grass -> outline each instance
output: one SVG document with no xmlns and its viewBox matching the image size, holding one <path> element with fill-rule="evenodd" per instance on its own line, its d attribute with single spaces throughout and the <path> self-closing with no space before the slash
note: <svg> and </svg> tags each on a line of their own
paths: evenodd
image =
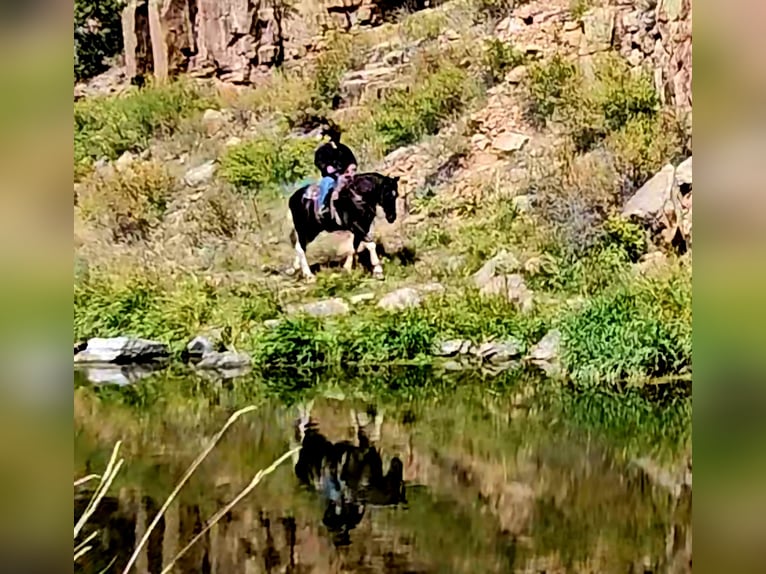
<svg viewBox="0 0 766 574">
<path fill-rule="evenodd" d="M 88 172 L 92 163 L 103 157 L 113 160 L 126 151 L 139 152 L 147 148 L 152 137 L 171 135 L 185 119 L 204 109 L 215 105 L 215 100 L 193 84 L 181 80 L 167 85 L 150 86 L 139 91 L 132 91 L 123 96 L 89 98 L 74 103 L 74 153 L 75 175 L 80 176 Z"/>
<path fill-rule="evenodd" d="M 250 405 L 240 409 L 233 413 L 222 427 L 207 443 L 206 447 L 188 467 L 183 475 L 152 519 L 142 537 L 137 543 L 123 570 L 123 574 L 128 574 L 154 530 L 162 519 L 165 512 L 175 500 L 183 487 L 221 440 L 226 431 L 243 415 L 256 410 L 255 406 Z M 78 538 L 117 475 L 125 459 L 115 460 L 121 444 L 118 440 L 113 450 L 112 455 L 102 476 L 91 475 L 75 481 L 75 488 L 95 478 L 100 478 L 99 484 L 86 508 L 75 525 L 74 530 L 75 547 L 74 552 L 74 563 L 82 559 L 92 548 L 92 544 L 99 533 L 95 529 L 83 540 L 78 543 Z M 258 471 L 248 485 L 243 489 L 228 503 L 208 520 L 200 532 L 179 551 L 166 565 L 163 572 L 170 572 L 175 564 L 202 536 L 255 488 L 264 478 L 272 473 L 301 448 L 297 446 L 281 456 L 265 469 Z M 114 562 L 114 559 L 105 570 L 109 570 Z"/>
</svg>

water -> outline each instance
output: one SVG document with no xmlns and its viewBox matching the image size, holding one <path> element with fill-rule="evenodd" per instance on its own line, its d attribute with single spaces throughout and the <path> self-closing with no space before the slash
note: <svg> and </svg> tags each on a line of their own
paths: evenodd
<svg viewBox="0 0 766 574">
<path fill-rule="evenodd" d="M 488 379 L 477 374 L 448 378 L 424 370 L 410 371 L 356 373 L 353 377 L 327 374 L 245 377 L 228 381 L 205 380 L 183 373 L 158 373 L 126 385 L 95 385 L 75 376 L 75 476 L 102 471 L 117 440 L 122 439 L 125 464 L 84 534 L 98 528 L 99 535 L 81 571 L 98 572 L 114 560 L 111 572 L 121 572 L 140 537 L 187 468 L 235 409 L 253 403 L 259 408 L 237 420 L 191 478 L 151 534 L 132 571 L 160 573 L 212 515 L 227 504 L 260 471 L 290 449 L 295 440 L 295 421 L 309 410 L 317 431 L 331 443 L 350 441 L 345 460 L 358 461 L 344 476 L 342 503 L 336 504 L 339 482 L 300 484 L 291 459 L 270 475 L 176 562 L 173 573 L 328 572 L 458 573 L 559 572 L 691 572 L 691 492 L 672 476 L 683 476 L 690 440 L 690 389 L 653 390 L 653 396 L 576 394 L 537 380 Z M 75 515 L 80 516 L 89 492 L 76 488 Z M 393 472 L 382 478 L 397 458 L 403 466 L 402 484 Z M 376 449 L 358 449 L 359 427 Z M 303 453 L 319 456 L 318 440 Z M 670 479 L 652 469 L 664 466 Z M 369 465 L 358 463 L 365 451 Z"/>
</svg>

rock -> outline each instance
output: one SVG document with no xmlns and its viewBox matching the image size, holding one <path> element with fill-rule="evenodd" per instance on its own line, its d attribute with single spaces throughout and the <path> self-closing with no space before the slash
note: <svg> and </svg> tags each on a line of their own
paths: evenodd
<svg viewBox="0 0 766 574">
<path fill-rule="evenodd" d="M 556 374 L 560 371 L 559 362 L 560 355 L 561 335 L 560 331 L 556 329 L 552 329 L 535 345 L 531 348 L 526 358 L 533 364 L 542 369 L 548 376 L 552 376 Z"/>
<path fill-rule="evenodd" d="M 242 139 L 236 136 L 233 136 L 228 139 L 227 140 L 224 144 L 225 147 L 232 147 L 240 145 L 242 143 Z"/>
<path fill-rule="evenodd" d="M 675 181 L 677 185 L 681 186 L 685 185 L 692 186 L 692 155 L 676 167 L 675 172 Z"/>
<path fill-rule="evenodd" d="M 201 358 L 206 355 L 215 351 L 215 345 L 207 338 L 203 336 L 195 336 L 186 346 L 186 355 L 190 358 L 194 359 Z"/>
<path fill-rule="evenodd" d="M 636 216 L 645 220 L 651 220 L 662 214 L 665 203 L 670 197 L 675 181 L 675 169 L 672 165 L 668 164 L 648 181 L 631 197 L 622 210 L 623 217 Z"/>
<path fill-rule="evenodd" d="M 650 276 L 662 270 L 667 265 L 668 259 L 664 253 L 660 251 L 655 251 L 643 255 L 638 262 L 632 266 L 639 275 Z"/>
<path fill-rule="evenodd" d="M 532 308 L 533 304 L 533 294 L 527 287 L 525 282 L 522 276 L 518 274 L 511 274 L 509 275 L 502 275 L 493 277 L 485 286 L 480 289 L 480 294 L 484 296 L 503 296 L 510 302 L 515 304 L 523 313 L 529 312 Z"/>
<path fill-rule="evenodd" d="M 519 213 L 525 213 L 529 212 L 530 206 L 530 200 L 529 196 L 525 195 L 521 195 L 515 196 L 510 200 L 515 211 Z"/>
<path fill-rule="evenodd" d="M 487 361 L 493 364 L 504 364 L 521 355 L 523 351 L 523 343 L 515 339 L 508 339 L 501 342 L 484 342 L 476 351 L 476 355 L 483 361 Z"/>
<path fill-rule="evenodd" d="M 474 134 L 471 138 L 471 144 L 476 148 L 483 151 L 487 149 L 491 145 L 491 141 L 483 134 Z"/>
<path fill-rule="evenodd" d="M 129 151 L 125 151 L 114 163 L 115 168 L 120 171 L 124 170 L 130 166 L 135 160 L 135 156 Z"/>
<path fill-rule="evenodd" d="M 315 317 L 326 317 L 347 314 L 350 310 L 349 306 L 342 298 L 333 298 L 305 304 L 288 308 L 288 313 L 303 313 Z"/>
<path fill-rule="evenodd" d="M 625 31 L 629 33 L 633 33 L 638 32 L 641 27 L 640 14 L 639 12 L 629 12 L 622 15 L 622 25 Z"/>
<path fill-rule="evenodd" d="M 492 142 L 492 145 L 494 149 L 504 153 L 509 153 L 521 150 L 528 141 L 529 136 L 520 133 L 508 132 L 499 134 Z"/>
<path fill-rule="evenodd" d="M 442 293 L 446 290 L 443 285 L 437 282 L 433 282 L 426 284 L 421 285 L 414 287 L 422 294 L 427 294 Z"/>
<path fill-rule="evenodd" d="M 361 294 L 354 295 L 349 298 L 350 303 L 353 305 L 360 304 L 360 303 L 372 300 L 376 297 L 374 293 L 363 293 Z"/>
<path fill-rule="evenodd" d="M 525 78 L 527 74 L 527 68 L 524 66 L 518 66 L 511 69 L 508 73 L 505 78 L 506 82 L 513 84 L 518 84 L 522 82 Z"/>
<path fill-rule="evenodd" d="M 206 109 L 202 117 L 202 124 L 206 130 L 208 135 L 213 135 L 222 129 L 226 123 L 226 117 L 222 111 L 214 109 Z"/>
<path fill-rule="evenodd" d="M 194 366 L 199 369 L 206 369 L 223 370 L 238 369 L 251 366 L 251 359 L 249 355 L 232 351 L 218 352 L 214 351 L 205 354 L 202 359 Z"/>
<path fill-rule="evenodd" d="M 614 33 L 615 15 L 615 10 L 610 7 L 604 7 L 590 9 L 583 17 L 583 43 L 581 47 L 581 54 L 585 55 L 609 49 L 611 46 Z"/>
<path fill-rule="evenodd" d="M 114 337 L 112 338 L 92 338 L 88 340 L 86 347 L 74 356 L 75 363 L 117 363 L 121 364 L 149 362 L 164 359 L 169 356 L 169 350 L 166 344 L 145 339 L 126 337 Z"/>
<path fill-rule="evenodd" d="M 461 353 L 461 352 L 465 347 L 465 340 L 456 339 L 448 340 L 435 344 L 432 352 L 434 356 L 445 357 L 452 357 Z"/>
<path fill-rule="evenodd" d="M 644 59 L 644 54 L 641 50 L 633 49 L 627 58 L 628 63 L 633 67 L 637 67 L 640 66 Z"/>
<path fill-rule="evenodd" d="M 378 307 L 387 310 L 399 310 L 419 306 L 422 301 L 422 296 L 415 288 L 409 287 L 405 287 L 387 294 L 379 300 Z"/>
<path fill-rule="evenodd" d="M 454 360 L 448 360 L 441 363 L 441 366 L 444 370 L 456 372 L 465 370 L 466 366 L 464 364 Z"/>
<path fill-rule="evenodd" d="M 520 263 L 515 255 L 505 250 L 501 250 L 481 267 L 473 276 L 473 282 L 478 288 L 482 288 L 488 284 L 498 273 L 511 273 L 519 269 Z"/>
<path fill-rule="evenodd" d="M 281 323 L 282 321 L 279 319 L 268 319 L 263 321 L 263 325 L 267 328 L 274 328 L 278 327 Z"/>
<path fill-rule="evenodd" d="M 184 177 L 184 181 L 188 187 L 197 187 L 209 183 L 215 175 L 216 169 L 216 165 L 215 160 L 209 160 L 203 164 L 187 171 Z"/>
</svg>

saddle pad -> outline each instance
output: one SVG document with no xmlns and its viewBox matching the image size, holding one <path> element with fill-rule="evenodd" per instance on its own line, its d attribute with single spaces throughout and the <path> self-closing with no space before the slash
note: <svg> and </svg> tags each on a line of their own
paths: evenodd
<svg viewBox="0 0 766 574">
<path fill-rule="evenodd" d="M 316 201 L 319 196 L 319 187 L 317 184 L 313 184 L 308 187 L 304 193 L 304 199 L 311 201 Z"/>
</svg>

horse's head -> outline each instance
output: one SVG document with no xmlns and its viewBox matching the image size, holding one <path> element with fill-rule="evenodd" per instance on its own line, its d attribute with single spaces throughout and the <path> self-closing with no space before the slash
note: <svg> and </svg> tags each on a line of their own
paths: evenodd
<svg viewBox="0 0 766 574">
<path fill-rule="evenodd" d="M 385 214 L 386 219 L 389 223 L 393 223 L 397 217 L 397 208 L 398 188 L 399 176 L 394 177 L 385 177 L 380 192 L 380 204 Z"/>
</svg>

